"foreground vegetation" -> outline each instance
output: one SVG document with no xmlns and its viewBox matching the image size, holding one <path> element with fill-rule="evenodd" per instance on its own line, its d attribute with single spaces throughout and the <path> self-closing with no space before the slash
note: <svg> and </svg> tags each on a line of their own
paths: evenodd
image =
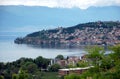
<svg viewBox="0 0 120 79">
<path fill-rule="evenodd" d="M 80 62 L 76 65 L 79 67 L 90 66 L 95 66 L 81 74 L 72 74 L 66 75 L 63 77 L 58 77 L 58 72 L 56 71 L 61 68 L 60 65 L 56 64 L 49 66 L 50 60 L 51 59 L 47 59 L 40 56 L 34 59 L 28 58 L 20 58 L 20 59 L 13 62 L 10 62 L 6 63 L 0 62 L 0 79 L 120 79 L 120 49 L 120 45 L 117 45 L 113 47 L 110 47 L 111 53 L 109 54 L 105 54 L 105 50 L 101 47 L 96 46 L 92 47 L 88 47 L 87 52 L 88 50 L 88 54 L 86 56 L 86 62 Z M 55 58 L 64 59 L 63 56 L 59 55 Z"/>
<path fill-rule="evenodd" d="M 88 70 L 82 74 L 81 75 L 79 74 L 70 74 L 65 76 L 64 79 L 120 79 L 120 61 L 119 63 L 120 59 L 120 45 L 118 45 L 110 48 L 112 52 L 110 54 L 106 54 L 105 56 L 104 52 L 105 53 L 103 48 L 97 47 L 93 47 L 95 48 L 88 49 L 88 53 L 89 53 L 87 56 L 89 65 L 93 65 L 94 67 Z"/>
<path fill-rule="evenodd" d="M 34 79 L 32 78 L 37 79 L 41 79 L 42 77 L 43 76 L 44 76 L 42 72 L 41 73 L 41 69 L 47 69 L 47 68 L 49 64 L 50 60 L 42 57 L 40 56 L 35 59 L 27 58 L 20 58 L 20 59 L 13 62 L 3 63 L 2 61 L 0 64 L 0 79 Z"/>
</svg>

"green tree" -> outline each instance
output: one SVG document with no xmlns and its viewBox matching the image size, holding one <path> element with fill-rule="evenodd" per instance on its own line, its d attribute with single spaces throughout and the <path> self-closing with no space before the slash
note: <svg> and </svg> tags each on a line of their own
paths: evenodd
<svg viewBox="0 0 120 79">
<path fill-rule="evenodd" d="M 20 70 L 18 74 L 19 78 L 17 79 L 28 79 L 29 76 L 30 75 L 21 69 Z"/>
<path fill-rule="evenodd" d="M 35 73 L 38 69 L 36 64 L 32 62 L 27 62 L 22 66 L 22 70 L 26 71 L 26 72 L 31 74 L 35 74 Z"/>
<path fill-rule="evenodd" d="M 111 50 L 112 51 L 113 51 L 111 55 L 114 60 L 116 61 L 120 59 L 120 45 L 115 45 L 117 46 L 114 46 L 110 48 Z"/>
<path fill-rule="evenodd" d="M 57 55 L 56 58 L 57 59 L 63 60 L 64 58 L 64 56 L 62 55 Z"/>
<path fill-rule="evenodd" d="M 101 61 L 100 69 L 101 68 L 104 70 L 102 71 L 106 71 L 114 66 L 114 64 L 112 58 L 108 55 L 104 57 Z"/>
<path fill-rule="evenodd" d="M 72 74 L 65 76 L 65 79 L 119 79 L 120 77 L 120 61 L 119 63 L 120 59 L 120 45 L 116 45 L 115 47 L 114 45 L 111 49 L 112 52 L 110 54 L 106 55 L 104 55 L 104 50 L 98 47 L 96 47 L 89 49 L 87 57 L 93 62 L 91 64 L 95 67 L 90 68 L 90 69 L 83 73 L 78 77 L 76 74 Z"/>
<path fill-rule="evenodd" d="M 36 64 L 37 64 L 40 69 L 43 68 L 47 68 L 47 66 L 48 66 L 50 61 L 49 60 L 44 58 L 41 56 L 38 57 L 34 60 Z"/>
<path fill-rule="evenodd" d="M 0 79 L 4 79 L 4 76 L 0 75 Z"/>
<path fill-rule="evenodd" d="M 112 61 L 113 59 L 114 64 L 114 68 L 113 75 L 114 79 L 119 79 L 120 75 L 120 61 L 119 63 L 120 59 L 120 43 L 119 45 L 113 46 L 111 49 L 111 51 L 114 51 L 110 54 Z"/>
<path fill-rule="evenodd" d="M 53 64 L 53 65 L 49 67 L 49 71 L 56 72 L 60 69 L 60 65 L 58 64 Z"/>
<path fill-rule="evenodd" d="M 0 62 L 0 70 L 3 69 L 4 69 L 4 63 L 2 62 Z"/>
<path fill-rule="evenodd" d="M 104 54 L 105 52 L 103 48 L 98 46 L 92 46 L 94 47 L 90 47 L 86 50 L 88 51 L 88 56 L 87 54 L 88 59 L 90 59 L 92 63 L 91 64 L 95 66 L 99 66 L 101 62 L 99 62 L 103 59 L 101 58 L 104 58 Z"/>
<path fill-rule="evenodd" d="M 10 79 L 11 77 L 11 70 L 7 68 L 3 71 L 4 77 L 6 79 Z"/>
<path fill-rule="evenodd" d="M 79 61 L 76 65 L 78 66 L 76 67 L 87 67 L 88 66 L 88 62 L 83 61 Z"/>
<path fill-rule="evenodd" d="M 19 78 L 17 74 L 12 74 L 12 79 L 18 79 Z"/>
<path fill-rule="evenodd" d="M 70 74 L 66 76 L 65 75 L 64 79 L 81 79 L 79 75 L 75 74 Z"/>
<path fill-rule="evenodd" d="M 44 72 L 37 71 L 34 76 L 34 79 L 42 79 L 43 75 L 44 77 Z"/>
</svg>

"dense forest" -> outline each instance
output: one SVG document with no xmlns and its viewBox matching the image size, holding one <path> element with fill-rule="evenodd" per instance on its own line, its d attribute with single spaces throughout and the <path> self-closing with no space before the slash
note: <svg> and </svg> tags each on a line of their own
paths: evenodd
<svg viewBox="0 0 120 79">
<path fill-rule="evenodd" d="M 102 44 L 108 45 L 112 45 L 119 44 L 120 42 L 120 23 L 119 21 L 113 22 L 115 21 L 105 21 L 103 22 L 100 21 L 96 22 L 92 22 L 80 24 L 70 27 L 65 28 L 61 27 L 59 27 L 55 29 L 44 30 L 36 32 L 26 35 L 26 37 L 20 38 L 15 39 L 15 43 L 20 44 L 27 44 L 44 45 L 58 45 L 62 44 L 78 46 L 81 45 L 104 45 Z"/>
</svg>

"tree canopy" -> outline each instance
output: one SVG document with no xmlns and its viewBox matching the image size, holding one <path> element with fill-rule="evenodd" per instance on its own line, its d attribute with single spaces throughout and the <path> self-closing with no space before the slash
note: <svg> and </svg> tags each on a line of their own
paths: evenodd
<svg viewBox="0 0 120 79">
<path fill-rule="evenodd" d="M 120 45 L 116 45 L 110 48 L 112 49 L 109 50 L 113 51 L 111 53 L 106 55 L 105 53 L 104 55 L 104 49 L 100 47 L 97 46 L 89 48 L 88 51 L 88 53 L 87 58 L 92 62 L 87 62 L 90 63 L 89 65 L 95 66 L 92 68 L 91 68 L 85 72 L 80 75 L 74 74 L 67 75 L 63 78 L 66 79 L 119 79 L 120 77 L 120 61 L 119 63 L 120 59 Z"/>
<path fill-rule="evenodd" d="M 64 56 L 62 55 L 58 55 L 54 58 L 62 60 L 64 59 Z"/>
</svg>

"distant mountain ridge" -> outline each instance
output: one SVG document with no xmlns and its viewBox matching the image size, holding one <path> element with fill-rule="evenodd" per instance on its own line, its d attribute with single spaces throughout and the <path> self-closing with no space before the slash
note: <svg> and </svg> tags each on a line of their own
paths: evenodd
<svg viewBox="0 0 120 79">
<path fill-rule="evenodd" d="M 57 26 L 62 26 L 66 27 L 77 24 L 81 23 L 85 23 L 90 21 L 92 22 L 101 20 L 104 21 L 113 21 L 120 20 L 120 15 L 119 17 L 120 10 L 120 6 L 115 6 L 97 7 L 89 7 L 88 9 L 82 10 L 78 8 L 53 8 L 37 6 L 24 6 L 20 5 L 22 6 L 0 6 L 0 32 L 3 31 L 3 32 L 10 31 L 14 31 L 19 32 L 23 31 L 25 32 L 27 30 L 32 30 L 29 32 L 33 32 L 38 30 L 34 28 L 36 28 L 40 29 L 40 30 L 45 28 L 46 29 L 55 28 Z"/>
<path fill-rule="evenodd" d="M 26 44 L 43 45 L 58 45 L 62 44 L 69 45 L 75 45 L 73 46 L 79 45 L 77 46 L 82 45 L 101 45 L 105 44 L 106 45 L 110 45 L 119 44 L 120 42 L 120 22 L 118 21 L 100 21 L 96 22 L 92 22 L 80 24 L 70 27 L 65 28 L 61 27 L 55 29 L 45 30 L 40 31 L 29 34 L 25 37 L 23 38 L 19 38 L 15 39 L 15 43 L 20 44 Z"/>
</svg>

